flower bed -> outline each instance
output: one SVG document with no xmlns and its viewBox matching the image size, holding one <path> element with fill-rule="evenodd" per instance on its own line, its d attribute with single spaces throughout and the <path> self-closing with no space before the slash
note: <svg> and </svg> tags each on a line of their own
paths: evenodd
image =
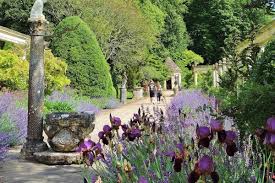
<svg viewBox="0 0 275 183">
<path fill-rule="evenodd" d="M 86 139 L 80 144 L 78 151 L 82 153 L 86 164 L 84 171 L 84 182 L 129 182 L 137 183 L 158 182 L 163 183 L 186 182 L 193 183 L 201 181 L 206 182 L 219 182 L 219 180 L 226 182 L 255 182 L 259 180 L 265 181 L 272 178 L 269 173 L 272 168 L 274 163 L 268 150 L 263 152 L 264 147 L 258 148 L 261 146 L 255 138 L 248 138 L 241 142 L 237 128 L 225 129 L 224 121 L 229 120 L 215 111 L 214 99 L 208 97 L 198 91 L 180 94 L 173 99 L 170 106 L 167 109 L 167 117 L 164 116 L 161 110 L 155 112 L 153 115 L 141 109 L 135 114 L 128 124 L 123 124 L 119 118 L 110 116 L 111 126 L 105 125 L 102 130 L 98 135 L 100 141 L 96 142 Z M 267 169 L 262 166 L 268 162 L 269 168 Z M 270 137 L 268 143 L 274 143 Z M 261 134 L 267 136 L 270 132 Z M 189 124 L 184 123 L 188 118 Z M 267 176 L 264 175 L 268 172 Z"/>
</svg>

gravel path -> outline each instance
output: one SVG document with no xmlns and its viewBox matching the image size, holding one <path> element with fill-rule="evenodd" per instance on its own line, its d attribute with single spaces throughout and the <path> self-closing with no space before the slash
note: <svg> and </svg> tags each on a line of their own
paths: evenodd
<svg viewBox="0 0 275 183">
<path fill-rule="evenodd" d="M 18 147 L 9 151 L 7 160 L 2 164 L 0 164 L 0 183 L 63 183 L 82 183 L 81 174 L 81 166 L 76 165 L 66 166 L 49 166 L 32 162 L 26 161 L 20 158 L 20 147 Z M 102 129 L 103 125 L 109 124 L 109 115 L 111 112 L 113 116 L 117 116 L 121 118 L 123 123 L 128 122 L 131 117 L 137 112 L 139 107 L 142 105 L 146 108 L 148 107 L 152 109 L 153 106 L 150 102 L 149 97 L 141 100 L 129 103 L 120 107 L 116 109 L 108 110 L 104 110 L 96 116 L 95 125 L 95 129 L 91 135 L 92 140 L 97 140 L 97 136 L 98 132 Z M 165 103 L 159 104 L 157 105 L 161 108 L 165 108 Z M 170 97 L 165 100 L 169 101 Z"/>
</svg>

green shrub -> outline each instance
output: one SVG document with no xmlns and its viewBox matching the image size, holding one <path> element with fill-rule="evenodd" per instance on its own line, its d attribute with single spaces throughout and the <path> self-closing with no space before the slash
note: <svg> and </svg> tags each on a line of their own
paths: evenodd
<svg viewBox="0 0 275 183">
<path fill-rule="evenodd" d="M 44 112 L 45 114 L 49 113 L 58 112 L 73 112 L 74 110 L 73 106 L 70 104 L 66 102 L 54 101 L 55 102 L 49 101 L 45 101 L 44 108 Z"/>
<path fill-rule="evenodd" d="M 238 127 L 243 135 L 247 133 L 254 133 L 256 129 L 262 127 L 265 123 L 268 118 L 275 114 L 275 85 L 260 85 L 256 83 L 250 82 L 246 82 L 240 89 L 237 96 L 232 94 L 228 97 L 223 99 L 224 103 L 222 107 L 224 113 L 234 117 Z"/>
<path fill-rule="evenodd" d="M 127 91 L 127 99 L 133 99 L 134 96 L 132 91 Z"/>
<path fill-rule="evenodd" d="M 57 56 L 62 58 L 66 60 L 68 64 L 68 76 L 71 81 L 71 86 L 79 91 L 83 94 L 89 96 L 101 96 L 106 97 L 115 95 L 115 92 L 111 78 L 110 71 L 109 67 L 99 46 L 95 36 L 86 23 L 82 21 L 79 17 L 74 16 L 66 18 L 56 27 L 51 44 L 51 48 L 53 49 L 53 53 Z"/>
</svg>

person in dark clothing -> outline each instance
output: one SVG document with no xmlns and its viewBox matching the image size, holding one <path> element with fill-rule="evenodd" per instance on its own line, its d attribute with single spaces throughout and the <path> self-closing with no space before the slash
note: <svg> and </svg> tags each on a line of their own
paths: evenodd
<svg viewBox="0 0 275 183">
<path fill-rule="evenodd" d="M 157 87 L 156 85 L 157 93 L 157 102 L 159 102 L 159 104 L 162 96 L 162 87 L 158 81 L 157 83 Z"/>
<path fill-rule="evenodd" d="M 149 84 L 149 91 L 151 104 L 153 101 L 154 96 L 155 98 L 156 87 L 154 82 L 153 81 L 152 79 Z"/>
</svg>

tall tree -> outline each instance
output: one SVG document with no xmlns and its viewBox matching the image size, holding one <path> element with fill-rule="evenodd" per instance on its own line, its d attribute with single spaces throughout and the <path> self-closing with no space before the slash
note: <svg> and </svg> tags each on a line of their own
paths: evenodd
<svg viewBox="0 0 275 183">
<path fill-rule="evenodd" d="M 81 0 L 79 5 L 81 8 L 83 13 L 82 17 L 89 25 L 96 35 L 105 57 L 111 67 L 111 71 L 114 82 L 116 86 L 120 85 L 123 73 L 131 68 L 136 68 L 144 64 L 145 51 L 155 43 L 156 39 L 156 34 L 150 25 L 148 20 L 144 17 L 140 10 L 136 7 L 133 1 L 115 0 L 110 1 L 102 0 L 96 0 L 92 1 L 88 0 Z"/>
<path fill-rule="evenodd" d="M 259 5 L 252 5 L 254 1 L 246 0 L 215 0 L 209 1 L 197 0 L 193 0 L 192 4 L 189 7 L 189 12 L 185 19 L 187 23 L 187 28 L 190 35 L 192 39 L 193 43 L 190 47 L 193 50 L 204 57 L 207 63 L 215 63 L 225 55 L 225 51 L 229 51 L 235 47 L 239 41 L 244 39 L 248 35 L 257 27 L 263 22 L 263 18 L 265 14 L 265 10 L 263 6 Z"/>
<path fill-rule="evenodd" d="M 165 20 L 164 29 L 161 33 L 161 43 L 165 49 L 169 52 L 169 55 L 173 57 L 175 59 L 177 59 L 181 57 L 183 52 L 187 47 L 189 43 L 189 38 L 184 20 L 184 15 L 187 11 L 188 10 L 187 5 L 189 4 L 190 0 L 152 0 L 152 2 L 160 8 L 166 15 Z"/>
</svg>

